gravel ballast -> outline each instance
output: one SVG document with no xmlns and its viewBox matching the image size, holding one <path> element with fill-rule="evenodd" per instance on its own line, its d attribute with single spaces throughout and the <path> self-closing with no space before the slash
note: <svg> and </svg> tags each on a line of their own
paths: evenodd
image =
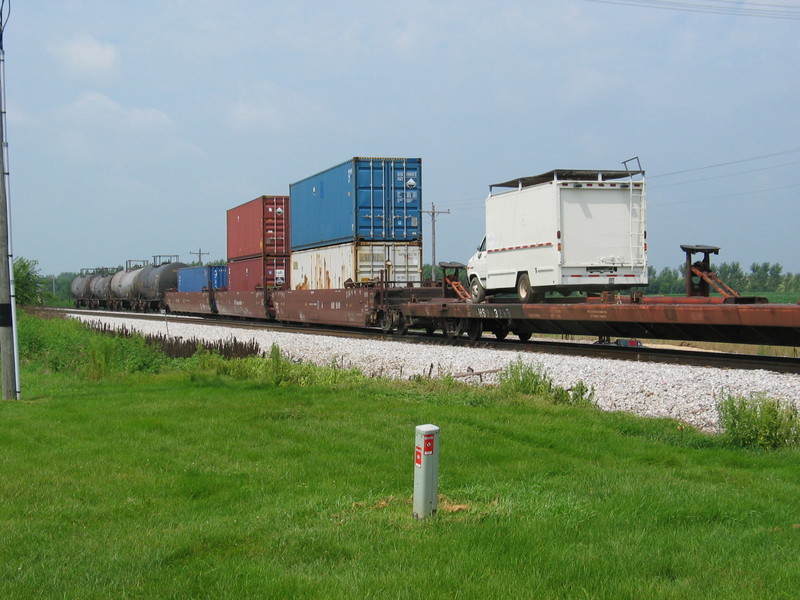
<svg viewBox="0 0 800 600">
<path fill-rule="evenodd" d="M 233 336 L 241 342 L 254 341 L 267 353 L 274 343 L 290 358 L 322 365 L 336 364 L 346 368 L 355 367 L 367 375 L 406 379 L 415 375 L 432 376 L 502 369 L 520 356 L 525 363 L 541 365 L 556 384 L 568 388 L 580 381 L 595 389 L 595 402 L 603 410 L 624 411 L 647 417 L 666 417 L 678 419 L 705 431 L 717 431 L 716 401 L 723 392 L 746 395 L 762 393 L 800 405 L 800 375 L 748 370 L 697 367 L 546 354 L 404 343 L 400 341 L 359 340 L 323 335 L 269 331 L 260 328 L 232 330 L 222 326 L 166 322 L 158 316 L 148 320 L 71 314 L 74 318 L 154 335 L 161 335 L 212 342 L 230 340 Z M 496 381 L 496 375 L 482 375 L 484 384 Z M 478 376 L 465 379 L 479 382 Z"/>
</svg>

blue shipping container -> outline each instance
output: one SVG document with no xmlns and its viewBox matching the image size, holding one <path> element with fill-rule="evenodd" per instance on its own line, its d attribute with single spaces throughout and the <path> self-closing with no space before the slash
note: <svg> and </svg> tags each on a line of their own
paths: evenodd
<svg viewBox="0 0 800 600">
<path fill-rule="evenodd" d="M 405 242 L 422 240 L 422 183 L 420 158 L 356 158 L 290 185 L 291 227 L 291 250 L 307 249 L 354 241 L 394 241 Z"/>
<path fill-rule="evenodd" d="M 186 267 L 178 270 L 178 292 L 200 292 L 204 289 L 217 289 L 227 288 L 227 267 L 223 265 L 221 266 L 208 266 Z"/>
</svg>

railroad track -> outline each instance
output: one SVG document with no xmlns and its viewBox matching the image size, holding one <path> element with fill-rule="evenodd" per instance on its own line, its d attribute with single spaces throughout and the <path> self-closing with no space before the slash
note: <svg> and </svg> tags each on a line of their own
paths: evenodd
<svg viewBox="0 0 800 600">
<path fill-rule="evenodd" d="M 382 333 L 379 329 L 369 330 L 296 324 L 223 318 L 204 318 L 171 314 L 165 315 L 78 309 L 48 308 L 43 311 L 65 315 L 69 313 L 133 319 L 162 320 L 168 323 L 179 323 L 247 329 L 257 329 L 314 335 L 325 335 L 361 339 L 381 340 L 444 346 L 481 348 L 531 353 L 543 353 L 644 362 L 662 363 L 730 369 L 763 370 L 784 373 L 800 373 L 800 358 L 778 357 L 747 354 L 684 350 L 654 346 L 622 347 L 581 342 L 538 340 L 529 341 L 485 339 L 470 341 L 465 338 L 449 338 L 440 334 L 429 335 L 412 331 L 403 336 Z"/>
</svg>

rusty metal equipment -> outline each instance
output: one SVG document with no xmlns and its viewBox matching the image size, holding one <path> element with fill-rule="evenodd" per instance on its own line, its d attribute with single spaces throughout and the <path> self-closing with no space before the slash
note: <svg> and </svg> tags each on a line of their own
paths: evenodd
<svg viewBox="0 0 800 600">
<path fill-rule="evenodd" d="M 446 293 L 448 287 L 453 290 L 457 296 L 463 300 L 471 300 L 471 295 L 464 287 L 460 280 L 460 270 L 466 268 L 464 264 L 456 262 L 440 262 L 439 265 L 443 272 L 443 280 L 444 284 L 443 288 Z M 452 273 L 447 272 L 452 269 Z"/>
<path fill-rule="evenodd" d="M 739 298 L 740 294 L 722 281 L 710 267 L 710 254 L 719 254 L 719 247 L 704 245 L 681 245 L 681 249 L 686 253 L 685 271 L 686 291 L 687 297 L 709 297 L 711 287 L 725 298 Z M 702 252 L 703 258 L 697 261 L 693 261 L 693 255 Z"/>
</svg>

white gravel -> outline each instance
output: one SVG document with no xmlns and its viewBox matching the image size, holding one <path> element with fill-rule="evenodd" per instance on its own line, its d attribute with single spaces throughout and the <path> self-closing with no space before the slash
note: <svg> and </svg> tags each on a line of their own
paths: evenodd
<svg viewBox="0 0 800 600">
<path fill-rule="evenodd" d="M 706 431 L 717 431 L 716 399 L 724 392 L 747 395 L 760 392 L 795 403 L 800 407 L 800 375 L 760 371 L 680 366 L 617 360 L 495 350 L 422 345 L 391 341 L 354 340 L 323 335 L 277 332 L 260 329 L 231 329 L 220 326 L 166 322 L 163 317 L 154 316 L 151 320 L 73 315 L 77 318 L 140 331 L 145 334 L 166 334 L 185 339 L 195 338 L 211 342 L 228 340 L 234 336 L 241 341 L 255 340 L 266 353 L 276 343 L 286 356 L 326 366 L 333 362 L 346 368 L 357 367 L 367 375 L 394 378 L 407 378 L 416 375 L 434 376 L 501 369 L 519 357 L 526 363 L 542 365 L 555 384 L 568 388 L 580 380 L 595 390 L 595 401 L 604 410 L 626 411 L 643 416 L 675 418 Z M 496 381 L 494 374 L 482 375 L 483 383 Z M 465 380 L 480 381 L 476 375 Z"/>
</svg>

